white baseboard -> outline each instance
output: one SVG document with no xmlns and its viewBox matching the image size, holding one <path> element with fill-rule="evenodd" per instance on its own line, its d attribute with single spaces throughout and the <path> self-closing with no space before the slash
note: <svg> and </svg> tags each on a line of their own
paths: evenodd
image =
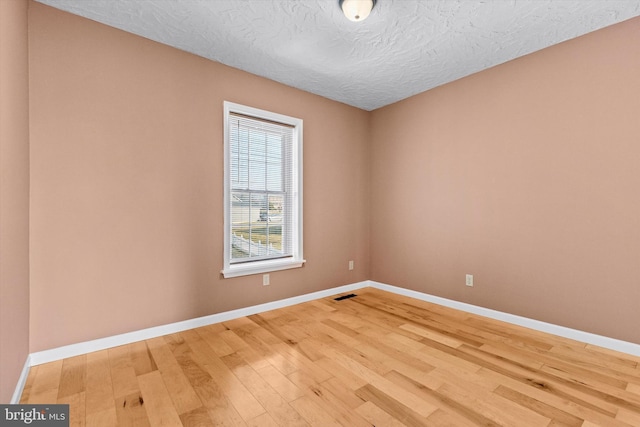
<svg viewBox="0 0 640 427">
<path fill-rule="evenodd" d="M 253 306 L 174 323 L 131 332 L 80 343 L 73 344 L 48 350 L 32 353 L 29 358 L 31 367 L 37 365 L 114 347 L 191 329 L 277 309 L 334 295 L 340 293 L 349 292 L 369 286 L 369 281 L 364 281 L 289 298 Z"/>
<path fill-rule="evenodd" d="M 494 319 L 521 326 L 562 337 L 637 356 L 640 356 L 640 345 L 633 343 L 590 333 L 540 321 L 473 305 L 431 295 L 419 292 L 377 282 L 369 281 L 369 286 L 374 288 L 456 309 Z"/>
<path fill-rule="evenodd" d="M 28 371 L 28 367 L 126 344 L 238 318 L 281 308 L 367 287 L 370 287 L 460 310 L 536 330 L 633 355 L 640 356 L 640 345 L 531 319 L 427 294 L 373 281 L 369 280 L 258 305 L 146 329 L 33 353 L 27 359 L 16 393 L 19 399 Z"/>
<path fill-rule="evenodd" d="M 24 389 L 30 369 L 31 365 L 31 357 L 32 356 L 28 355 L 24 365 L 13 395 L 11 399 L 10 404 L 18 404 Z"/>
</svg>

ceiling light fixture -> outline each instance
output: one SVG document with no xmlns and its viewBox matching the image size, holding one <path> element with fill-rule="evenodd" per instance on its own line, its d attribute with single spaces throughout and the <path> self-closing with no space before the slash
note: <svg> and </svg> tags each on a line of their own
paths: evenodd
<svg viewBox="0 0 640 427">
<path fill-rule="evenodd" d="M 354 22 L 364 21 L 369 15 L 374 6 L 375 6 L 376 0 L 339 0 L 339 4 L 343 12 L 348 19 Z"/>
</svg>

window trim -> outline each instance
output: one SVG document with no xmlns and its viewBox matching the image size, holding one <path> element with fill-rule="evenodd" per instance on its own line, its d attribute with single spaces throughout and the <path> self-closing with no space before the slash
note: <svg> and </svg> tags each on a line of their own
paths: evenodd
<svg viewBox="0 0 640 427">
<path fill-rule="evenodd" d="M 305 262 L 303 255 L 303 159 L 303 121 L 300 119 L 227 101 L 224 101 L 224 142 L 224 266 L 221 272 L 224 278 L 236 277 L 302 267 Z M 293 257 L 251 261 L 241 263 L 231 264 L 231 240 L 230 167 L 229 113 L 234 113 L 293 126 L 293 137 L 294 163 L 292 185 L 294 194 L 292 226 L 294 235 L 292 240 L 293 248 Z"/>
</svg>

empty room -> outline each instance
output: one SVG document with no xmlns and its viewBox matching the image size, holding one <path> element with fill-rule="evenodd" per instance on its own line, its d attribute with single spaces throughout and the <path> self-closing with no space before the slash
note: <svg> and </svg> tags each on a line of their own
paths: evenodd
<svg viewBox="0 0 640 427">
<path fill-rule="evenodd" d="M 151 426 L 640 426 L 640 0 L 0 0 L 0 425 Z"/>
</svg>

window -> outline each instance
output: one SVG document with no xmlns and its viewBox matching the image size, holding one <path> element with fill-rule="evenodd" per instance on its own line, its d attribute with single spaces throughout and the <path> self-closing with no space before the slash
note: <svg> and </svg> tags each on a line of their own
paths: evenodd
<svg viewBox="0 0 640 427">
<path fill-rule="evenodd" d="M 304 263 L 302 252 L 302 120 L 229 102 L 224 102 L 224 135 L 225 153 L 224 176 L 225 229 L 224 268 L 222 272 L 225 278 L 299 267 Z"/>
</svg>

